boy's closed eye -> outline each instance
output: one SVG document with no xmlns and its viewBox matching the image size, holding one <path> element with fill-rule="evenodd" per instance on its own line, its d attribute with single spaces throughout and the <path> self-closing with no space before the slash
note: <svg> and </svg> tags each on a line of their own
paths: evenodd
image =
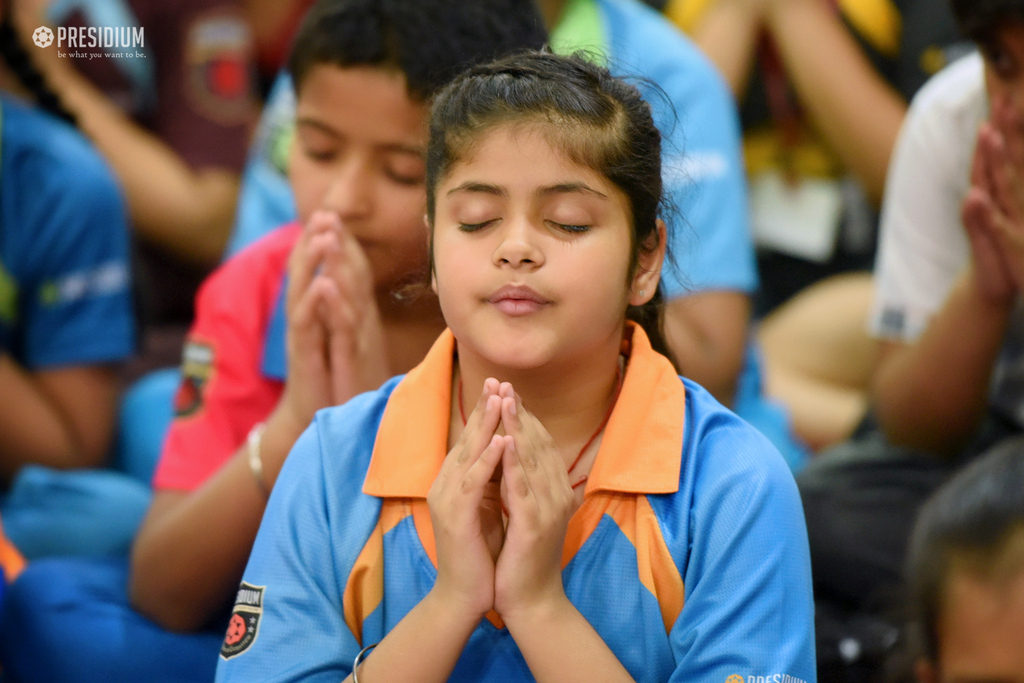
<svg viewBox="0 0 1024 683">
<path fill-rule="evenodd" d="M 385 159 L 383 166 L 385 175 L 391 180 L 399 184 L 411 186 L 424 184 L 426 175 L 425 162 L 422 155 L 402 151 L 389 153 Z"/>
</svg>

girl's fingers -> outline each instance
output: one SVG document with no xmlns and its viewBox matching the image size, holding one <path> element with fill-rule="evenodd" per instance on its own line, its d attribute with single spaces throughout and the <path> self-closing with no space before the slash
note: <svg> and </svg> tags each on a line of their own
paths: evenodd
<svg viewBox="0 0 1024 683">
<path fill-rule="evenodd" d="M 478 399 L 467 419 L 466 424 L 455 445 L 456 449 L 464 446 L 472 434 L 477 431 L 486 411 L 487 402 L 491 396 L 496 396 L 498 390 L 499 384 L 496 379 L 489 378 L 484 381 L 481 393 L 478 395 Z M 498 428 L 496 423 L 487 435 L 488 437 Z M 456 398 L 457 402 L 461 402 L 461 398 Z"/>
<path fill-rule="evenodd" d="M 478 458 L 470 465 L 463 479 L 463 492 L 472 491 L 472 499 L 478 504 L 482 501 L 486 485 L 491 481 L 492 477 L 498 466 L 502 461 L 506 443 L 502 436 L 494 434 Z"/>
<path fill-rule="evenodd" d="M 476 427 L 471 432 L 468 424 L 465 432 L 469 432 L 466 440 L 460 448 L 457 444 L 455 449 L 458 453 L 455 464 L 461 466 L 476 460 L 490 442 L 496 431 L 501 418 L 500 407 L 500 399 L 494 395 L 488 396 Z"/>
<path fill-rule="evenodd" d="M 504 445 L 502 462 L 503 472 L 503 486 L 508 508 L 506 511 L 510 519 L 521 509 L 522 502 L 531 495 L 530 484 L 524 470 L 514 438 L 510 434 L 502 437 Z"/>
</svg>

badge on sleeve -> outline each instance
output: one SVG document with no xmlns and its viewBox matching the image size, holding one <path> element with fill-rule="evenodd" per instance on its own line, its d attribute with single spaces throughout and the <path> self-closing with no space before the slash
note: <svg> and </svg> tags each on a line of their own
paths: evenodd
<svg viewBox="0 0 1024 683">
<path fill-rule="evenodd" d="M 252 111 L 252 76 L 250 69 L 253 46 L 250 30 L 241 17 L 230 14 L 219 13 L 199 18 L 189 26 L 186 41 L 186 61 L 188 72 L 188 93 L 198 110 L 213 119 L 228 124 L 246 122 Z"/>
<path fill-rule="evenodd" d="M 220 653 L 224 659 L 229 659 L 245 652 L 254 642 L 258 634 L 259 625 L 263 612 L 263 599 L 265 586 L 256 586 L 243 581 L 240 585 L 237 595 L 235 605 L 227 629 Z"/>
<path fill-rule="evenodd" d="M 183 348 L 182 376 L 180 384 L 174 398 L 174 413 L 176 417 L 186 417 L 194 414 L 201 408 L 203 401 L 204 389 L 211 376 L 214 353 L 213 347 L 209 344 L 189 339 Z"/>
</svg>

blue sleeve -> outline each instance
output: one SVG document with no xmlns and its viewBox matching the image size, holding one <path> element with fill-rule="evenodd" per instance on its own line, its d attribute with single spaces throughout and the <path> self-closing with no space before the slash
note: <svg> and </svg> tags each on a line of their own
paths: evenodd
<svg viewBox="0 0 1024 683">
<path fill-rule="evenodd" d="M 21 193 L 4 193 L 15 205 L 10 215 L 18 216 L 24 276 L 20 301 L 19 321 L 23 363 L 30 369 L 109 362 L 122 359 L 134 351 L 135 329 L 128 260 L 128 234 L 125 203 L 110 170 L 94 151 L 70 129 L 54 126 L 51 136 L 54 153 L 27 154 L 13 159 L 3 175 L 16 174 Z"/>
<path fill-rule="evenodd" d="M 691 510 L 687 519 L 689 543 L 683 574 L 685 590 L 684 607 L 669 636 L 678 664 L 671 681 L 721 683 L 813 683 L 816 679 L 812 588 L 806 526 L 795 482 L 786 464 L 767 440 L 746 424 L 720 409 L 717 416 L 696 428 L 701 432 L 690 440 L 688 460 L 692 485 Z M 687 421 L 695 416 L 688 410 Z"/>
<path fill-rule="evenodd" d="M 281 72 L 277 77 L 263 110 L 243 173 L 235 220 L 225 257 L 232 256 L 281 225 L 295 220 L 297 216 L 293 193 L 287 177 L 287 150 L 293 138 L 296 101 L 291 79 L 287 72 Z"/>
<path fill-rule="evenodd" d="M 667 97 L 655 95 L 648 98 L 654 110 L 655 120 L 663 134 L 662 150 L 664 191 L 677 209 L 677 216 L 668 216 L 669 250 L 676 264 L 667 263 L 662 273 L 662 283 L 667 300 L 712 289 L 751 292 L 758 286 L 747 201 L 745 171 L 742 159 L 740 128 L 735 104 L 723 81 L 705 59 L 690 45 L 684 63 L 656 80 Z"/>
<path fill-rule="evenodd" d="M 335 526 L 331 511 L 339 509 L 334 500 L 340 494 L 332 490 L 339 477 L 326 469 L 322 443 L 321 420 L 316 419 L 295 444 L 273 487 L 242 583 L 261 594 L 261 611 L 254 634 L 225 656 L 227 640 L 218 659 L 216 682 L 245 681 L 319 681 L 337 683 L 346 677 L 359 646 L 344 620 L 342 601 L 348 571 L 339 567 L 336 545 L 362 547 L 358 541 L 350 538 L 357 530 L 345 524 Z"/>
</svg>

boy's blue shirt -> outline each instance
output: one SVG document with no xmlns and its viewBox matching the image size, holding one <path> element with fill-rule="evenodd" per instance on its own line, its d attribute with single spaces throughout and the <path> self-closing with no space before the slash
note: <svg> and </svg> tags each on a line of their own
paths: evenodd
<svg viewBox="0 0 1024 683">
<path fill-rule="evenodd" d="M 670 364 L 652 351 L 642 331 L 634 330 L 632 351 L 623 386 L 587 484 L 585 501 L 570 523 L 563 560 L 563 581 L 567 595 L 637 681 L 673 681 L 809 683 L 815 680 L 813 613 L 809 559 L 802 509 L 791 473 L 769 442 L 696 385 L 675 376 Z M 436 578 L 433 538 L 425 496 L 446 452 L 453 339 L 447 332 L 417 369 L 339 407 L 323 410 L 292 450 L 277 481 L 243 579 L 246 593 L 235 608 L 243 630 L 231 631 L 218 667 L 217 681 L 339 681 L 347 675 L 358 650 L 383 638 L 430 590 Z M 533 681 L 516 643 L 498 620 L 482 619 L 452 673 L 452 681 Z"/>
</svg>

